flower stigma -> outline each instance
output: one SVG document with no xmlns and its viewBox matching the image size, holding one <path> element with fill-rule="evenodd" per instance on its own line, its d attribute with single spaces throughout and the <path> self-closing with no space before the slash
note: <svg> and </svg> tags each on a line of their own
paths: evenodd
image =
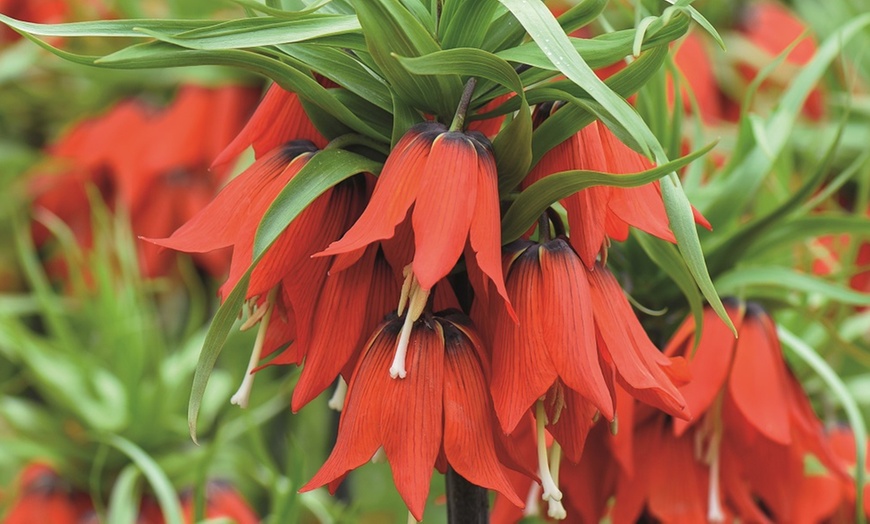
<svg viewBox="0 0 870 524">
<path fill-rule="evenodd" d="M 242 329 L 247 329 L 253 325 L 251 319 L 257 318 L 254 322 L 259 321 L 259 325 L 257 334 L 254 345 L 243 380 L 239 388 L 230 400 L 231 404 L 246 408 L 248 405 L 254 380 L 254 376 L 253 371 L 259 363 L 269 322 L 274 306 L 278 287 L 277 286 L 268 293 L 266 303 L 262 306 L 243 324 Z"/>
</svg>

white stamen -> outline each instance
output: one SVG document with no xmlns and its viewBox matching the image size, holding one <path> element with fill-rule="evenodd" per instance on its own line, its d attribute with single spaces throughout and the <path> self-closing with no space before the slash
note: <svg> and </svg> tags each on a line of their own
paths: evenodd
<svg viewBox="0 0 870 524">
<path fill-rule="evenodd" d="M 328 402 L 328 407 L 336 411 L 340 412 L 342 411 L 348 387 L 347 383 L 342 376 L 338 376 L 338 383 L 333 394 Z"/>
<path fill-rule="evenodd" d="M 240 331 L 245 331 L 249 329 L 255 325 L 262 320 L 262 319 L 269 310 L 269 306 L 272 304 L 267 304 L 267 305 L 250 310 L 249 315 L 247 319 L 240 328 Z"/>
<path fill-rule="evenodd" d="M 537 501 L 540 499 L 541 493 L 541 486 L 537 483 L 533 482 L 530 487 L 525 504 L 523 516 L 536 516 L 540 515 L 539 508 Z"/>
<path fill-rule="evenodd" d="M 557 483 L 551 475 L 547 453 L 545 433 L 545 427 L 547 419 L 543 402 L 539 400 L 536 406 L 537 451 L 539 467 L 543 491 L 542 496 L 543 500 L 561 501 L 562 497 L 562 493 L 559 489 Z"/>
<path fill-rule="evenodd" d="M 405 378 L 407 374 L 405 363 L 408 346 L 414 323 L 420 318 L 428 300 L 430 292 L 421 288 L 409 265 L 404 268 L 405 278 L 398 310 L 401 315 L 407 304 L 407 311 L 397 345 L 395 355 L 389 371 L 392 378 Z"/>
<path fill-rule="evenodd" d="M 371 458 L 370 462 L 374 464 L 386 462 L 386 455 L 383 446 L 380 446 L 376 451 Z"/>
<path fill-rule="evenodd" d="M 410 311 L 405 320 L 400 335 L 395 354 L 394 359 L 390 368 L 390 375 L 393 379 L 397 378 L 405 378 L 407 374 L 405 367 L 405 363 L 408 344 L 415 320 L 411 318 Z"/>
<path fill-rule="evenodd" d="M 554 440 L 550 450 L 550 459 L 549 463 L 551 476 L 555 485 L 559 485 L 559 475 L 562 451 L 559 443 Z M 560 500 L 549 499 L 548 504 L 548 516 L 561 521 L 567 517 L 566 511 Z"/>
<path fill-rule="evenodd" d="M 408 513 L 407 524 L 417 524 L 418 522 L 414 517 L 412 513 L 409 511 Z"/>
<path fill-rule="evenodd" d="M 265 306 L 260 309 L 264 310 L 263 314 L 259 316 L 260 323 L 254 345 L 243 380 L 238 390 L 230 399 L 231 404 L 246 408 L 248 405 L 254 381 L 254 376 L 253 371 L 259 363 L 271 314 L 273 309 L 274 301 L 277 287 L 271 290 L 268 296 Z"/>
<path fill-rule="evenodd" d="M 559 520 L 563 520 L 567 518 L 567 513 L 561 501 L 550 499 L 548 501 L 548 516 L 555 519 Z"/>
<path fill-rule="evenodd" d="M 709 446 L 707 452 L 707 460 L 709 464 L 708 510 L 708 522 L 715 523 L 720 523 L 725 522 L 725 517 L 720 497 L 720 456 L 719 452 L 722 432 L 714 430 L 710 438 Z"/>
</svg>

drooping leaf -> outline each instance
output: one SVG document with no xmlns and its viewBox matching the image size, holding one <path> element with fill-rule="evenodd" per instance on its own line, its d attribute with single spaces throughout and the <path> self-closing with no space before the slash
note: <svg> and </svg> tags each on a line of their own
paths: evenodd
<svg viewBox="0 0 870 524">
<path fill-rule="evenodd" d="M 502 222 L 502 243 L 506 244 L 519 238 L 540 216 L 549 206 L 565 197 L 592 186 L 601 185 L 620 187 L 633 187 L 653 182 L 686 165 L 710 151 L 716 144 L 712 143 L 706 147 L 674 161 L 637 174 L 611 174 L 592 171 L 574 170 L 549 175 L 536 182 L 520 193 L 506 213 Z"/>
<path fill-rule="evenodd" d="M 234 49 L 293 43 L 314 40 L 329 36 L 360 31 L 360 25 L 355 16 L 339 15 L 314 15 L 298 20 L 286 20 L 267 18 L 251 18 L 229 21 L 180 33 L 171 34 L 150 28 L 135 28 L 138 32 L 188 49 L 207 50 Z"/>
<path fill-rule="evenodd" d="M 791 292 L 796 291 L 815 294 L 830 300 L 846 304 L 864 306 L 870 306 L 870 294 L 852 290 L 846 287 L 832 283 L 826 279 L 800 272 L 794 269 L 785 267 L 742 267 L 722 275 L 717 281 L 718 286 L 731 295 L 744 288 L 761 287 L 780 289 Z"/>
</svg>

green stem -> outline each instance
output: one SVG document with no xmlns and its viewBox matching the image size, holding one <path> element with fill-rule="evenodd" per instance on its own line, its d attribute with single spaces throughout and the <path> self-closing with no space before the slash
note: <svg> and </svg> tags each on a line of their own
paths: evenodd
<svg viewBox="0 0 870 524">
<path fill-rule="evenodd" d="M 475 77 L 471 77 L 467 82 L 464 89 L 453 120 L 449 129 L 449 131 L 460 131 L 463 129 L 468 108 L 477 81 Z"/>
</svg>

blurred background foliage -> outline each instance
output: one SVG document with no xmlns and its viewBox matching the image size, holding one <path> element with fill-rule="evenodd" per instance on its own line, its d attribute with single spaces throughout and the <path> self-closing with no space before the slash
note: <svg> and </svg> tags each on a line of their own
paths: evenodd
<svg viewBox="0 0 870 524">
<path fill-rule="evenodd" d="M 197 516 L 204 516 L 208 481 L 229 482 L 267 522 L 379 522 L 404 519 L 407 511 L 393 488 L 387 464 L 374 464 L 355 474 L 337 502 L 320 491 L 298 496 L 296 489 L 318 469 L 330 448 L 337 419 L 321 397 L 313 406 L 291 416 L 288 403 L 297 369 L 277 366 L 258 372 L 250 409 L 230 407 L 229 399 L 245 368 L 254 333 L 234 331 L 211 380 L 200 414 L 199 447 L 189 440 L 186 417 L 191 381 L 208 322 L 216 307 L 217 281 L 192 260 L 180 256 L 169 274 L 145 279 L 139 269 L 137 236 L 123 207 L 103 200 L 99 188 L 88 188 L 87 211 L 94 229 L 90 249 L 82 249 L 69 227 L 33 207 L 32 177 L 52 147 L 81 120 L 104 115 L 120 101 L 132 99 L 153 108 L 167 108 L 182 85 L 264 87 L 263 80 L 238 70 L 214 67 L 125 71 L 91 68 L 65 62 L 4 28 L 0 38 L 0 368 L 0 512 L 7 511 L 21 470 L 32 461 L 48 463 L 66 482 L 89 493 L 98 514 L 136 515 L 141 493 L 192 493 Z M 758 26 L 758 3 L 699 0 L 693 4 L 721 33 L 727 52 L 697 26 L 690 33 L 701 51 L 672 61 L 637 94 L 636 105 L 661 142 L 675 152 L 720 140 L 713 153 L 685 170 L 684 183 L 691 202 L 709 218 L 715 229 L 700 238 L 719 293 L 761 301 L 784 327 L 820 353 L 844 383 L 866 418 L 870 415 L 870 237 L 867 215 L 870 201 L 870 96 L 870 30 L 862 29 L 813 76 L 808 65 L 815 55 L 781 42 L 769 42 L 776 26 Z M 657 314 L 647 317 L 646 327 L 661 346 L 700 295 L 678 284 L 682 273 L 663 274 L 657 263 L 675 258 L 674 247 L 638 232 L 627 243 L 612 247 L 609 263 L 638 305 Z M 246 14 L 240 6 L 207 0 L 69 1 L 40 21 L 53 22 L 113 18 L 232 18 Z M 870 9 L 866 0 L 796 1 L 780 4 L 794 10 L 805 41 L 821 42 Z M 801 360 L 785 352 L 824 419 L 833 427 L 845 423 L 842 400 Z M 583 37 L 637 26 L 640 8 L 660 14 L 664 2 L 612 0 Z M 44 265 L 46 250 L 32 241 L 31 222 L 35 217 L 46 227 L 64 259 L 62 277 Z M 131 42 L 84 37 L 62 41 L 63 48 L 85 55 L 104 55 Z M 428 520 L 444 520 L 441 482 L 434 481 Z M 0 13 L 26 18 L 14 1 L 0 2 Z M 160 500 L 165 517 L 181 513 L 177 501 Z M 308 3 L 301 0 L 282 0 L 279 5 L 292 10 Z M 135 140 L 136 129 L 125 129 L 118 140 Z M 553 10 L 569 8 L 570 1 L 551 2 Z M 709 68 L 710 78 L 698 80 L 700 68 Z"/>
</svg>

